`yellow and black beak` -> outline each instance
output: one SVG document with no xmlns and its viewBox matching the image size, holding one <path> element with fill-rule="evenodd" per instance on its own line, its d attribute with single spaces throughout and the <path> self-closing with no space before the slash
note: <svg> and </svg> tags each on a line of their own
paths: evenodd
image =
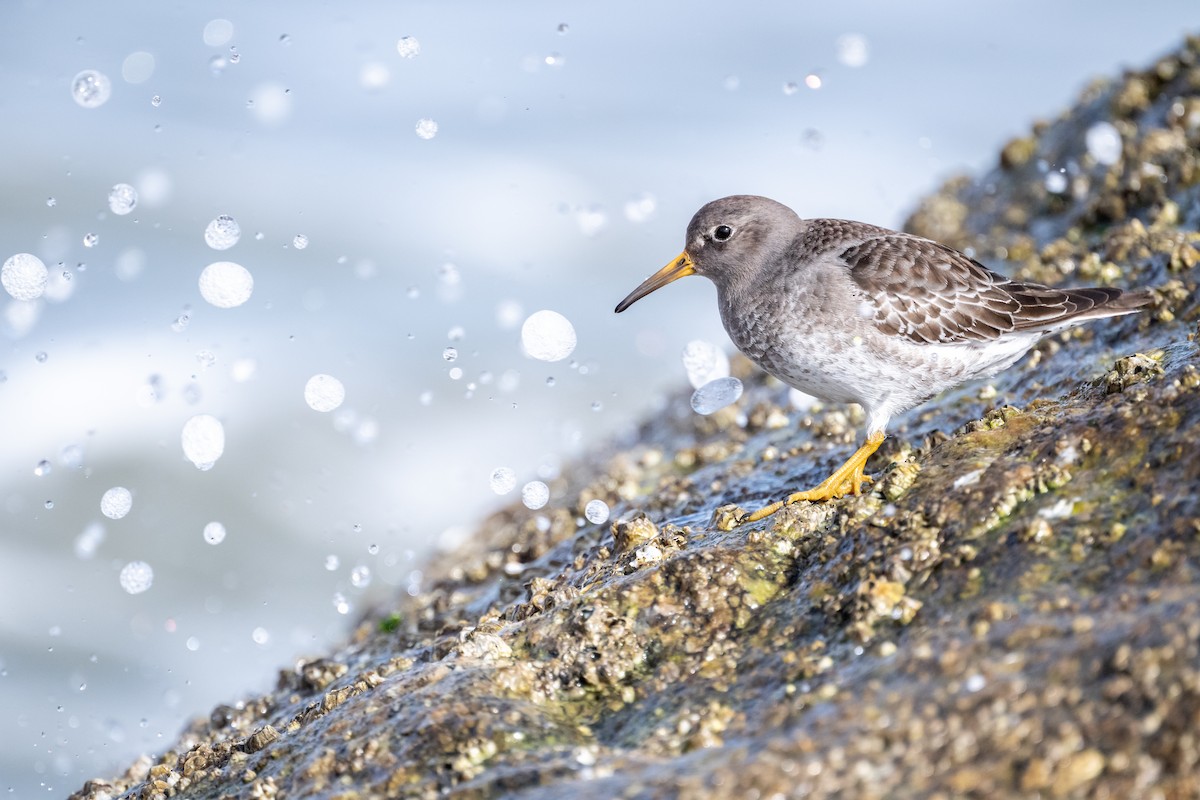
<svg viewBox="0 0 1200 800">
<path fill-rule="evenodd" d="M 685 250 L 675 259 L 649 277 L 644 281 L 616 306 L 615 312 L 619 313 L 625 310 L 639 299 L 678 279 L 695 273 L 694 264 Z"/>
</svg>

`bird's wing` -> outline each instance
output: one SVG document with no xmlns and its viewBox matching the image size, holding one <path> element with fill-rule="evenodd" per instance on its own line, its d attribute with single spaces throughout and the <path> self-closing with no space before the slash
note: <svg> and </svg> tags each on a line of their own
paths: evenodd
<svg viewBox="0 0 1200 800">
<path fill-rule="evenodd" d="M 1009 280 L 994 273 L 972 258 L 931 240 L 890 232 L 868 238 L 839 254 L 873 311 L 873 319 L 880 331 L 922 343 L 959 343 L 992 341 L 1010 332 L 1044 332 L 1093 316 L 1108 316 L 1098 308 L 1121 296 L 1121 290 L 1109 288 L 1060 289 Z M 1127 313 L 1128 309 L 1108 313 Z"/>
</svg>

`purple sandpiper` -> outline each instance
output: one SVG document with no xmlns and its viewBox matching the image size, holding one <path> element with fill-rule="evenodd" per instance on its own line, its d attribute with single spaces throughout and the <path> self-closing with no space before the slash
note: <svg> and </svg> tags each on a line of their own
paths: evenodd
<svg viewBox="0 0 1200 800">
<path fill-rule="evenodd" d="M 802 219 L 785 205 L 764 197 L 737 194 L 704 205 L 689 222 L 683 253 L 645 280 L 615 307 L 618 314 L 641 298 L 679 278 L 694 274 L 710 278 L 716 284 L 721 321 L 735 345 L 762 369 L 800 391 L 826 401 L 861 404 L 867 419 L 867 441 L 820 485 L 764 507 L 741 520 L 758 521 L 792 502 L 827 500 L 862 491 L 865 461 L 881 446 L 889 419 L 964 381 L 991 375 L 1012 365 L 1043 336 L 1090 320 L 1132 313 L 1151 302 L 1149 291 L 1111 288 L 1056 288 L 1004 278 L 959 251 L 931 240 L 859 222 L 830 219 Z"/>
</svg>

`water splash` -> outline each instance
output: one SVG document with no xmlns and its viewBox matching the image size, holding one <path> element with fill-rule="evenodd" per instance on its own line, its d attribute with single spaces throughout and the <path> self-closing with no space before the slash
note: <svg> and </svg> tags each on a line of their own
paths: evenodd
<svg viewBox="0 0 1200 800">
<path fill-rule="evenodd" d="M 575 349 L 577 342 L 575 329 L 569 320 L 557 312 L 549 310 L 540 310 L 530 315 L 522 325 L 521 339 L 525 352 L 535 359 L 552 362 L 567 358 Z"/>
<path fill-rule="evenodd" d="M 152 567 L 144 561 L 133 561 L 126 564 L 122 569 L 119 575 L 119 583 L 126 592 L 132 595 L 144 592 L 152 586 L 154 576 Z"/>
<path fill-rule="evenodd" d="M 241 233 L 240 224 L 231 215 L 219 215 L 208 223 L 204 232 L 204 238 L 207 245 L 211 248 L 217 250 L 223 250 L 231 248 L 239 241 Z"/>
<path fill-rule="evenodd" d="M 742 396 L 743 386 L 740 380 L 735 377 L 722 377 L 706 383 L 694 392 L 691 399 L 691 406 L 696 413 L 703 415 L 708 415 L 720 410 L 734 403 Z"/>
<path fill-rule="evenodd" d="M 100 502 L 101 513 L 107 517 L 115 520 L 123 518 L 130 512 L 133 501 L 131 491 L 121 485 L 108 489 L 103 495 Z"/>
<path fill-rule="evenodd" d="M 84 108 L 93 109 L 103 105 L 110 99 L 112 91 L 111 80 L 104 74 L 96 70 L 89 69 L 80 72 L 72 79 L 71 92 L 72 96 L 76 103 Z"/>
<path fill-rule="evenodd" d="M 181 435 L 181 443 L 185 457 L 201 471 L 209 471 L 222 455 L 225 447 L 225 436 L 222 423 L 210 414 L 195 415 L 184 424 Z"/>
<path fill-rule="evenodd" d="M 49 274 L 45 265 L 38 257 L 28 253 L 17 253 L 6 260 L 0 268 L 0 284 L 14 299 L 27 301 L 36 299 L 44 293 L 48 280 Z"/>
<path fill-rule="evenodd" d="M 318 412 L 330 412 L 341 406 L 345 398 L 345 388 L 340 380 L 327 374 L 315 374 L 307 382 L 304 389 L 305 401 L 309 407 Z"/>
<path fill-rule="evenodd" d="M 222 261 L 209 264 L 202 272 L 199 279 L 199 289 L 202 296 L 207 302 L 219 308 L 233 308 L 244 304 L 250 297 L 253 291 L 254 281 L 250 272 L 235 262 Z"/>
<path fill-rule="evenodd" d="M 137 205 L 138 195 L 134 187 L 126 183 L 118 183 L 111 188 L 108 197 L 108 205 L 113 214 L 124 216 L 132 212 Z"/>
</svg>

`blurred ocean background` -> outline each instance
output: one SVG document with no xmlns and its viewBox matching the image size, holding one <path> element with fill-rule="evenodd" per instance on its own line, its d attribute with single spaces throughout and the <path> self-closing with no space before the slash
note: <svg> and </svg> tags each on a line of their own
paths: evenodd
<svg viewBox="0 0 1200 800">
<path fill-rule="evenodd" d="M 0 6 L 0 260 L 30 252 L 48 267 L 46 291 L 31 301 L 0 294 L 0 788 L 15 796 L 66 796 L 89 778 L 119 773 L 137 754 L 165 749 L 188 718 L 272 685 L 276 671 L 336 643 L 368 602 L 420 587 L 423 554 L 466 536 L 483 515 L 661 406 L 664 390 L 686 384 L 680 351 L 695 338 L 729 349 L 707 281 L 686 280 L 615 317 L 614 303 L 681 250 L 685 225 L 702 202 L 731 193 L 765 193 L 809 216 L 849 217 L 896 227 L 920 196 L 954 173 L 990 168 L 1002 143 L 1065 107 L 1090 79 L 1148 63 L 1200 27 L 1196 0 L 968 3 L 954 1 L 724 4 L 684 2 L 106 3 L 13 1 Z M 572 322 L 578 347 L 558 362 L 533 359 L 521 349 L 521 323 L 544 308 Z M 238 307 L 216 307 L 199 293 L 200 271 L 217 261 L 237 262 L 253 276 L 253 294 Z M 183 456 L 184 423 L 208 414 L 224 428 L 225 452 L 205 471 Z M 321 373 L 341 382 L 345 402 L 325 413 L 306 402 L 305 384 Z M 241 238 L 226 250 L 207 245 L 205 228 L 221 214 L 237 220 Z M 113 487 L 126 487 L 133 503 L 120 519 L 103 514 L 100 499 Z M 117 183 L 134 187 L 137 205 L 117 214 L 108 198 Z M 107 77 L 112 92 L 102 104 L 96 77 L 73 97 L 76 76 L 91 69 Z M 498 497 L 489 478 L 498 466 L 514 471 L 514 491 Z"/>
</svg>

